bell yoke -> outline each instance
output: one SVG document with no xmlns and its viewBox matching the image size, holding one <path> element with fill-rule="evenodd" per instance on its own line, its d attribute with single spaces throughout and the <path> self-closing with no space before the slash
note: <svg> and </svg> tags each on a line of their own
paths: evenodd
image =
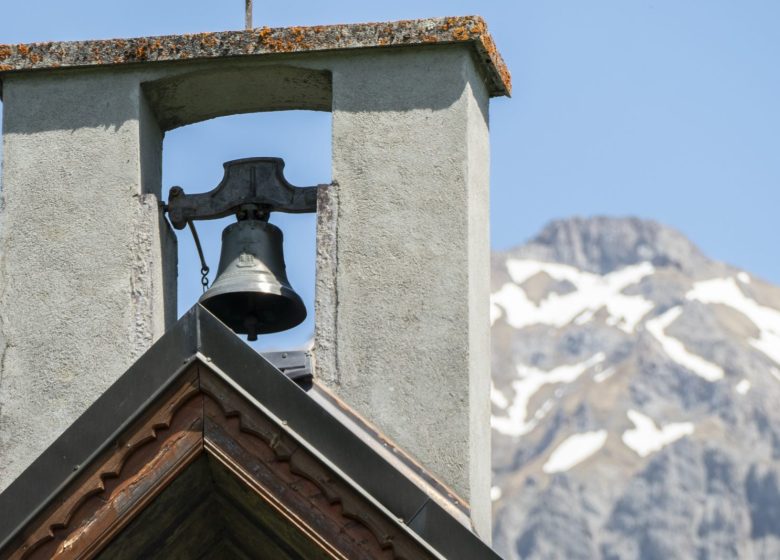
<svg viewBox="0 0 780 560">
<path fill-rule="evenodd" d="M 316 213 L 317 187 L 296 187 L 289 184 L 283 176 L 284 162 L 281 158 L 249 158 L 224 162 L 225 174 L 219 185 L 210 192 L 188 195 L 178 186 L 171 189 L 168 203 L 165 208 L 172 224 L 176 229 L 182 229 L 194 220 L 216 219 L 234 214 L 238 220 L 224 229 L 222 235 L 222 247 L 217 277 L 211 286 L 198 301 L 235 332 L 247 335 L 249 340 L 256 340 L 257 335 L 287 330 L 303 322 L 307 314 L 304 304 L 288 281 L 283 254 L 283 235 L 281 229 L 267 222 L 271 212 L 304 213 Z"/>
</svg>

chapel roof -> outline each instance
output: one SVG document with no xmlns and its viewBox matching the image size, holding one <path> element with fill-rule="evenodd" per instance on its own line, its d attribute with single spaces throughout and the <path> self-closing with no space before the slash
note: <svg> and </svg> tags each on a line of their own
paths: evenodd
<svg viewBox="0 0 780 560">
<path fill-rule="evenodd" d="M 67 557 L 148 557 L 150 552 L 186 554 L 191 546 L 215 556 L 254 557 L 252 550 L 270 550 L 273 558 L 499 558 L 463 523 L 468 519 L 465 504 L 331 395 L 316 386 L 308 393 L 244 342 L 205 309 L 197 304 L 128 370 L 0 495 L 0 558 L 49 558 L 55 550 Z"/>
</svg>

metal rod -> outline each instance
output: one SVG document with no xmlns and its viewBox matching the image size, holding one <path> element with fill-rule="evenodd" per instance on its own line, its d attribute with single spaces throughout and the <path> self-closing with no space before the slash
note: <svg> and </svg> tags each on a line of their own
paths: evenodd
<svg viewBox="0 0 780 560">
<path fill-rule="evenodd" d="M 208 276 L 210 270 L 206 263 L 198 234 L 193 221 L 191 220 L 187 222 L 195 243 L 201 264 L 201 282 L 204 293 L 208 288 L 208 283 L 209 285 Z"/>
<path fill-rule="evenodd" d="M 250 31 L 253 27 L 253 16 L 252 11 L 253 7 L 252 4 L 253 0 L 245 0 L 245 29 Z"/>
</svg>

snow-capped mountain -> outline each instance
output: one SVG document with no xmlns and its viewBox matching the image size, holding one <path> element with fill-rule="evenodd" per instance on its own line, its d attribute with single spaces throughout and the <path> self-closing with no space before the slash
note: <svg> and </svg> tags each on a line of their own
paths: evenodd
<svg viewBox="0 0 780 560">
<path fill-rule="evenodd" d="M 780 289 L 733 267 L 708 259 L 680 233 L 652 222 L 635 219 L 597 218 L 554 221 L 528 244 L 493 257 L 491 311 L 493 346 L 492 409 L 495 519 L 494 546 L 506 558 L 611 558 L 632 559 L 780 558 Z"/>
</svg>

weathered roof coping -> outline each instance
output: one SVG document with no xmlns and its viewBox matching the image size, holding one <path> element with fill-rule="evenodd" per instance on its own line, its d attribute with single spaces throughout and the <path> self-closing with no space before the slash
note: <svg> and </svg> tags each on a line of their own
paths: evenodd
<svg viewBox="0 0 780 560">
<path fill-rule="evenodd" d="M 271 28 L 266 27 L 249 30 L 139 38 L 9 45 L 0 45 L 0 78 L 6 72 L 117 65 L 152 62 L 164 62 L 291 53 L 298 53 L 370 48 L 412 46 L 435 44 L 470 43 L 475 47 L 478 59 L 487 76 L 491 96 L 511 95 L 511 79 L 510 74 L 487 29 L 485 21 L 480 16 L 463 16 L 373 23 L 328 25 L 305 27 Z"/>
</svg>

